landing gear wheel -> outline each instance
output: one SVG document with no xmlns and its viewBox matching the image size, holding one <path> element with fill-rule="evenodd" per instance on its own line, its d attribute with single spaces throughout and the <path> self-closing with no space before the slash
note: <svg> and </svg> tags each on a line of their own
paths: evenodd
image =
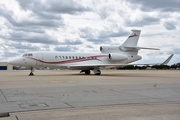
<svg viewBox="0 0 180 120">
<path fill-rule="evenodd" d="M 89 70 L 85 70 L 85 74 L 88 75 L 92 72 Z"/>
<path fill-rule="evenodd" d="M 30 76 L 34 76 L 34 74 L 32 72 L 28 75 Z"/>
<path fill-rule="evenodd" d="M 30 71 L 31 71 L 29 75 L 30 76 L 34 76 L 33 72 L 34 70 L 32 66 L 30 69 Z"/>
<path fill-rule="evenodd" d="M 85 72 L 86 75 L 88 75 L 92 72 L 89 70 L 81 70 L 80 73 Z"/>
<path fill-rule="evenodd" d="M 93 71 L 95 75 L 101 75 L 101 71 L 97 69 L 94 69 Z"/>
</svg>

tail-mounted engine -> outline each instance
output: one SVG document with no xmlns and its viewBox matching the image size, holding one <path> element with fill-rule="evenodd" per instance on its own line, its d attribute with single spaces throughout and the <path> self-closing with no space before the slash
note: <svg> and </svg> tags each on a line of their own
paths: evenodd
<svg viewBox="0 0 180 120">
<path fill-rule="evenodd" d="M 119 46 L 100 46 L 100 49 L 101 53 L 108 53 L 115 52 L 119 52 L 120 48 L 119 50 Z"/>
<path fill-rule="evenodd" d="M 125 55 L 116 53 L 109 53 L 108 58 L 109 60 L 114 61 L 118 61 L 127 60 L 129 58 Z"/>
</svg>

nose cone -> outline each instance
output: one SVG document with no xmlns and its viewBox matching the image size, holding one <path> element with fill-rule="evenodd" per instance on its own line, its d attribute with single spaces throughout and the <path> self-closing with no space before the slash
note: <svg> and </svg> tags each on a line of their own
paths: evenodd
<svg viewBox="0 0 180 120">
<path fill-rule="evenodd" d="M 22 60 L 21 59 L 23 58 L 18 58 L 8 61 L 8 64 L 15 65 L 20 65 L 20 63 Z"/>
</svg>

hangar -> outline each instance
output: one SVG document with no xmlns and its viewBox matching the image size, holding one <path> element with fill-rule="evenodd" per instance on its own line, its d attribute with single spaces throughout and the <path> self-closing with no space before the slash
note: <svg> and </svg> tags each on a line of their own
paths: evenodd
<svg viewBox="0 0 180 120">
<path fill-rule="evenodd" d="M 13 66 L 9 64 L 6 62 L 0 62 L 0 70 L 12 70 Z"/>
</svg>

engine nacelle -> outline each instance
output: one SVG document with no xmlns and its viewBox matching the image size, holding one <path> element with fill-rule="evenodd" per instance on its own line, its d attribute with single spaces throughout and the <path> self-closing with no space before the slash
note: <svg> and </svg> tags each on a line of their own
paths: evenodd
<svg viewBox="0 0 180 120">
<path fill-rule="evenodd" d="M 108 53 L 115 52 L 119 52 L 119 46 L 100 46 L 100 51 L 103 53 Z"/>
<path fill-rule="evenodd" d="M 118 61 L 127 60 L 129 58 L 125 55 L 116 53 L 110 53 L 108 56 L 109 60 L 114 61 Z"/>
</svg>

